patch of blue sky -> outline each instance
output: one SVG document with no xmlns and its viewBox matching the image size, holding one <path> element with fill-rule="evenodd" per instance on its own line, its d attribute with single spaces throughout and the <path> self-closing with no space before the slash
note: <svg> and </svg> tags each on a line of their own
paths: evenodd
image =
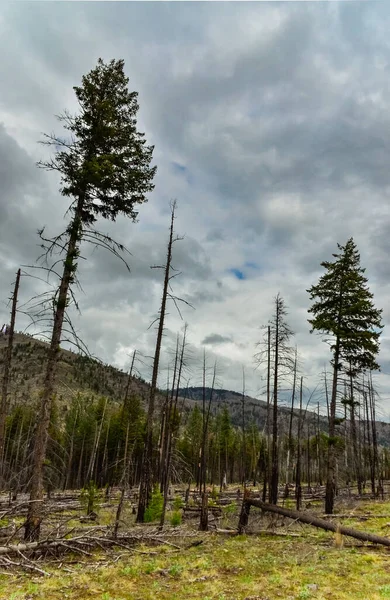
<svg viewBox="0 0 390 600">
<path fill-rule="evenodd" d="M 245 280 L 246 278 L 246 277 L 245 273 L 241 270 L 237 268 L 232 268 L 228 270 L 230 271 L 229 272 L 235 276 L 238 280 Z"/>
</svg>

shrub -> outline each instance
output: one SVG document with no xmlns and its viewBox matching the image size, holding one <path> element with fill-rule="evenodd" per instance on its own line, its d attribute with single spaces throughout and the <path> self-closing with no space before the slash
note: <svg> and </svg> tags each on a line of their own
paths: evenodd
<svg viewBox="0 0 390 600">
<path fill-rule="evenodd" d="M 176 527 L 181 525 L 182 517 L 180 512 L 178 511 L 174 511 L 171 516 L 170 521 L 171 526 Z"/>
<path fill-rule="evenodd" d="M 158 520 L 161 516 L 163 508 L 163 496 L 157 486 L 155 486 L 148 506 L 145 511 L 144 520 L 146 522 L 150 522 Z"/>
<path fill-rule="evenodd" d="M 95 482 L 91 480 L 87 486 L 82 489 L 80 497 L 81 503 L 85 510 L 87 515 L 91 515 L 93 512 L 97 512 L 99 497 L 100 499 L 100 494 L 97 486 Z"/>
<path fill-rule="evenodd" d="M 174 507 L 174 511 L 179 511 L 183 506 L 183 501 L 181 497 L 180 496 L 176 496 L 174 500 L 173 507 Z"/>
</svg>

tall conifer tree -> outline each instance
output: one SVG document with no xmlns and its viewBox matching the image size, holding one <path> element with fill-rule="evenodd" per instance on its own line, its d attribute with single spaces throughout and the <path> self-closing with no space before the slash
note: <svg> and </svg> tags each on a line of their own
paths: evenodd
<svg viewBox="0 0 390 600">
<path fill-rule="evenodd" d="M 100 58 L 97 66 L 82 78 L 82 85 L 74 88 L 81 112 L 74 116 L 66 112 L 59 118 L 66 132 L 66 137 L 51 135 L 46 136 L 46 143 L 56 149 L 53 159 L 39 164 L 43 168 L 59 172 L 61 176 L 61 195 L 72 198 L 69 209 L 70 219 L 66 232 L 50 242 L 48 253 L 63 250 L 64 254 L 60 282 L 54 300 L 53 326 L 33 452 L 33 468 L 31 480 L 31 499 L 25 529 L 25 539 L 32 540 L 39 538 L 41 516 L 41 501 L 43 494 L 43 469 L 46 453 L 51 408 L 55 385 L 56 367 L 66 310 L 71 298 L 71 287 L 75 280 L 82 241 L 88 241 L 115 252 L 122 247 L 93 227 L 99 217 L 115 221 L 120 214 L 125 215 L 134 221 L 137 216 L 136 206 L 146 201 L 146 195 L 155 187 L 152 183 L 156 168 L 151 166 L 153 147 L 147 145 L 143 134 L 137 131 L 136 117 L 138 110 L 137 93 L 129 91 L 123 60 L 113 60 L 106 64 Z"/>
<path fill-rule="evenodd" d="M 372 294 L 368 287 L 368 281 L 364 274 L 365 270 L 360 265 L 360 255 L 352 237 L 344 246 L 338 245 L 339 253 L 333 255 L 335 261 L 324 261 L 321 265 L 326 271 L 320 278 L 317 284 L 312 286 L 308 291 L 313 302 L 309 312 L 313 316 L 309 321 L 313 331 L 317 331 L 325 335 L 332 353 L 333 379 L 329 421 L 329 439 L 325 512 L 332 514 L 334 506 L 336 463 L 335 440 L 337 390 L 339 377 L 342 372 L 350 376 L 355 376 L 365 371 L 378 370 L 377 356 L 379 349 L 379 340 L 382 328 L 381 317 L 382 311 L 375 308 Z"/>
</svg>

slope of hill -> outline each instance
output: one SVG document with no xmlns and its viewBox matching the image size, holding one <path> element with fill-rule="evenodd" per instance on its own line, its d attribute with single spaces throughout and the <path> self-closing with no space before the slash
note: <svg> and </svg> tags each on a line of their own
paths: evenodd
<svg viewBox="0 0 390 600">
<path fill-rule="evenodd" d="M 104 396 L 117 401 L 123 399 L 128 379 L 127 374 L 109 365 L 102 364 L 98 361 L 67 350 L 61 349 L 59 358 L 57 384 L 57 395 L 59 399 L 67 403 L 77 392 L 93 396 Z M 14 340 L 13 357 L 11 370 L 10 393 L 10 400 L 11 404 L 34 401 L 42 388 L 48 344 L 24 334 L 16 333 Z M 130 392 L 138 394 L 141 398 L 146 399 L 149 388 L 147 383 L 136 377 L 131 377 Z M 2 374 L 5 351 L 8 341 L 7 337 L 1 336 L 0 341 L 0 378 Z"/>
</svg>

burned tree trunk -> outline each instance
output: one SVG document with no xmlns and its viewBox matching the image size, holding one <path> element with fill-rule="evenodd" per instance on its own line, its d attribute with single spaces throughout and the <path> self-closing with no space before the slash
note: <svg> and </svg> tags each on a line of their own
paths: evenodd
<svg viewBox="0 0 390 600">
<path fill-rule="evenodd" d="M 145 511 L 149 501 L 152 488 L 153 470 L 153 422 L 159 365 L 163 334 L 167 300 L 169 295 L 169 284 L 171 277 L 172 250 L 174 241 L 174 223 L 176 204 L 174 201 L 171 210 L 171 216 L 170 233 L 167 251 L 167 258 L 165 268 L 163 291 L 160 310 L 159 321 L 153 366 L 153 370 L 149 398 L 146 438 L 143 462 L 143 467 L 141 473 L 140 487 L 138 508 L 136 521 L 143 524 Z"/>
<path fill-rule="evenodd" d="M 340 340 L 338 334 L 336 341 L 334 357 L 332 392 L 330 405 L 329 426 L 328 454 L 327 461 L 327 478 L 326 485 L 325 508 L 325 512 L 328 514 L 332 514 L 334 509 L 334 502 L 336 486 L 336 450 L 335 446 L 336 424 L 336 407 L 338 380 L 340 353 Z"/>
<path fill-rule="evenodd" d="M 82 225 L 80 217 L 84 202 L 82 196 L 78 203 L 77 211 L 70 228 L 70 235 L 64 267 L 55 308 L 54 321 L 45 374 L 44 386 L 35 436 L 35 441 L 32 460 L 33 464 L 32 470 L 29 508 L 25 528 L 25 541 L 34 541 L 39 540 L 43 491 L 44 461 L 45 460 L 52 403 L 54 391 L 57 361 L 59 353 L 62 330 L 68 298 L 69 289 L 74 277 L 77 266 L 78 249 L 81 235 Z"/>
<path fill-rule="evenodd" d="M 302 495 L 302 488 L 301 483 L 302 477 L 301 473 L 302 453 L 301 445 L 302 439 L 302 427 L 303 423 L 302 414 L 303 387 L 303 378 L 301 375 L 300 382 L 300 401 L 299 416 L 297 436 L 297 459 L 296 466 L 295 489 L 296 507 L 299 511 L 301 507 Z"/>
<path fill-rule="evenodd" d="M 244 498 L 243 505 L 246 505 L 246 510 L 249 515 L 249 507 L 252 506 L 262 509 L 264 511 L 281 515 L 302 523 L 308 524 L 327 531 L 338 532 L 344 535 L 363 541 L 367 541 L 376 544 L 384 545 L 390 547 L 390 538 L 379 536 L 371 533 L 360 531 L 331 522 L 308 513 L 291 510 L 278 506 L 265 503 L 258 499 Z M 243 508 L 241 514 L 243 514 Z"/>
<path fill-rule="evenodd" d="M 186 339 L 187 325 L 186 323 L 184 330 L 183 340 L 180 354 L 178 374 L 177 378 L 175 399 L 174 403 L 170 405 L 169 417 L 168 421 L 169 433 L 167 437 L 165 463 L 165 477 L 163 483 L 163 508 L 160 520 L 160 529 L 164 526 L 168 495 L 169 486 L 172 468 L 172 458 L 174 450 L 174 441 L 175 425 L 174 421 L 176 417 L 177 406 L 182 372 L 184 364 L 184 355 L 186 344 Z"/>
<path fill-rule="evenodd" d="M 200 516 L 200 521 L 199 530 L 202 531 L 207 531 L 208 529 L 208 494 L 205 490 L 202 493 L 201 499 L 202 497 Z"/>
<path fill-rule="evenodd" d="M 11 321 L 9 331 L 8 344 L 5 355 L 3 379 L 2 384 L 2 392 L 0 410 L 0 490 L 3 486 L 4 468 L 4 455 L 5 433 L 5 428 L 8 405 L 8 392 L 11 366 L 16 315 L 16 311 L 21 274 L 21 270 L 18 269 L 12 298 Z"/>
</svg>

